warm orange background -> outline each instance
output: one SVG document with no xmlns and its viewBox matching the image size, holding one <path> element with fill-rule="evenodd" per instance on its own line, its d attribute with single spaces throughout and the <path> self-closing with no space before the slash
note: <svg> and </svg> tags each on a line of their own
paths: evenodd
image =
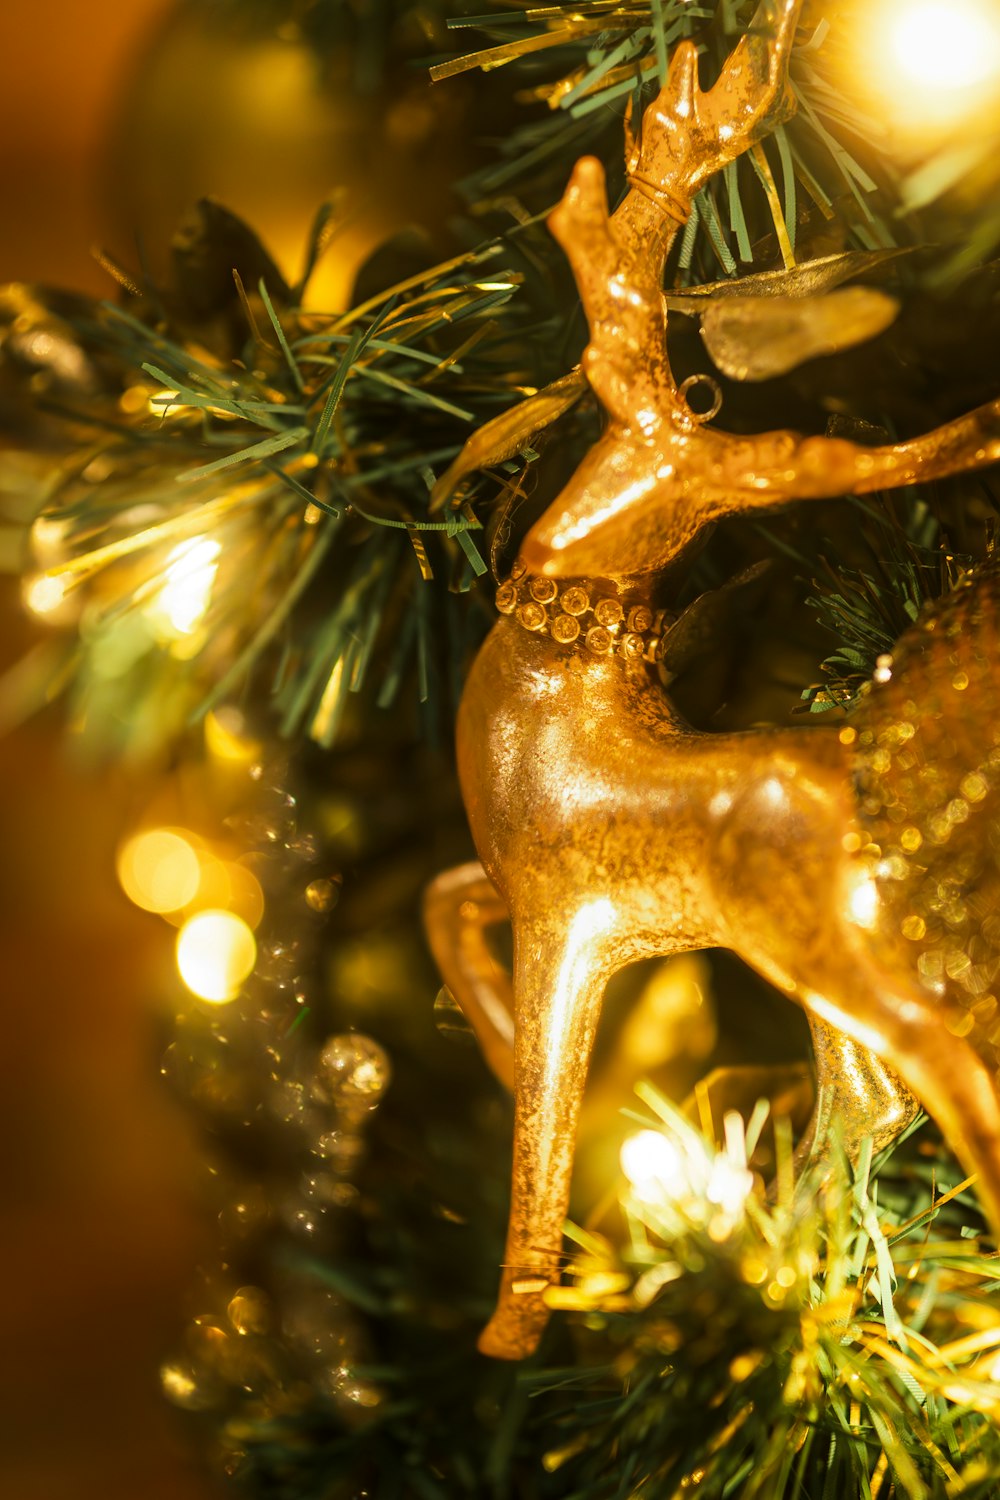
<svg viewBox="0 0 1000 1500">
<path fill-rule="evenodd" d="M 101 162 L 113 121 L 122 78 L 170 5 L 168 0 L 8 0 L 0 17 L 0 225 L 0 279 L 54 280 L 107 295 L 109 282 L 90 257 L 90 247 L 106 233 L 101 197 Z"/>
<path fill-rule="evenodd" d="M 164 925 L 129 908 L 113 882 L 113 847 L 141 795 L 118 779 L 87 780 L 69 765 L 55 725 L 35 724 L 0 744 L 0 983 L 3 999 L 0 1090 L 0 1493 L 21 1500 L 204 1500 L 214 1492 L 187 1446 L 184 1426 L 159 1397 L 156 1369 L 179 1327 L 181 1303 L 203 1233 L 194 1199 L 194 1138 L 186 1119 L 158 1084 L 154 1008 L 169 961 L 169 933 Z M 0 279 L 44 280 L 107 294 L 108 283 L 88 253 L 103 232 L 99 168 L 121 77 L 169 0 L 5 0 L 0 7 Z M 27 630 L 8 589 L 0 597 L 0 665 L 25 645 Z"/>
</svg>

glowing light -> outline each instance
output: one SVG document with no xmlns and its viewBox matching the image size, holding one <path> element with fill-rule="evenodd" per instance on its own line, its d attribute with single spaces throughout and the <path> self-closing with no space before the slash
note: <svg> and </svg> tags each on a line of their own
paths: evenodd
<svg viewBox="0 0 1000 1500">
<path fill-rule="evenodd" d="M 172 550 L 165 562 L 163 582 L 148 613 L 161 639 L 169 641 L 193 635 L 203 620 L 208 608 L 218 567 L 218 558 L 222 549 L 219 540 L 202 537 L 186 540 Z"/>
<path fill-rule="evenodd" d="M 870 928 L 874 925 L 878 911 L 878 891 L 875 882 L 867 878 L 855 884 L 848 899 L 848 909 L 851 920 L 859 926 Z"/>
<path fill-rule="evenodd" d="M 236 998 L 241 986 L 253 970 L 256 959 L 256 943 L 251 929 L 239 916 L 223 910 L 207 910 L 199 913 L 188 920 L 177 935 L 176 958 L 180 976 L 188 988 L 201 999 L 214 1003 L 225 1003 Z"/>
<path fill-rule="evenodd" d="M 705 1195 L 710 1202 L 716 1205 L 727 1215 L 735 1217 L 740 1214 L 753 1187 L 753 1174 L 744 1166 L 740 1165 L 721 1153 L 713 1162 Z"/>
<path fill-rule="evenodd" d="M 210 754 L 218 760 L 246 765 L 260 754 L 260 744 L 250 736 L 244 715 L 234 706 L 225 706 L 209 713 L 205 720 L 205 742 Z"/>
<path fill-rule="evenodd" d="M 625 1140 L 621 1148 L 620 1159 L 622 1171 L 630 1183 L 636 1197 L 647 1202 L 672 1199 L 689 1188 L 682 1156 L 676 1145 L 665 1134 L 652 1130 L 644 1130 Z"/>
<path fill-rule="evenodd" d="M 201 1394 L 192 1370 L 177 1363 L 161 1366 L 160 1376 L 163 1390 L 168 1399 L 180 1406 L 191 1409 L 197 1409 L 201 1403 Z"/>
<path fill-rule="evenodd" d="M 143 909 L 159 913 L 175 911 L 187 905 L 196 895 L 200 881 L 200 867 L 197 853 L 190 843 L 178 832 L 160 828 L 145 831 L 128 840 L 119 851 L 117 862 L 118 878 L 125 893 L 132 902 Z"/>
<path fill-rule="evenodd" d="M 65 579 L 58 575 L 41 574 L 26 580 L 23 591 L 23 597 L 26 607 L 37 616 L 42 617 L 52 614 L 65 602 L 68 589 Z"/>
<path fill-rule="evenodd" d="M 906 4 L 892 22 L 890 33 L 891 54 L 901 75 L 915 85 L 936 90 L 957 90 L 983 83 L 1000 68 L 1000 27 L 995 10 L 989 13 L 973 0 L 926 0 L 921 4 Z"/>
<path fill-rule="evenodd" d="M 995 5 L 979 0 L 884 0 L 869 12 L 869 23 L 858 40 L 858 72 L 867 75 L 867 87 L 896 127 L 915 140 L 930 138 L 994 107 L 994 93 L 1000 78 L 1000 13 Z"/>
</svg>

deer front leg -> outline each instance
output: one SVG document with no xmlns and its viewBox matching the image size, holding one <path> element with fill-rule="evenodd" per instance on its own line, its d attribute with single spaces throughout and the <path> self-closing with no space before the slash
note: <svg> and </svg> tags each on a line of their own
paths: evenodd
<svg viewBox="0 0 1000 1500">
<path fill-rule="evenodd" d="M 568 1206 L 578 1118 L 601 1003 L 608 978 L 621 963 L 613 904 L 606 898 L 591 899 L 574 909 L 550 898 L 547 903 L 554 915 L 548 924 L 514 923 L 515 1077 L 515 1114 L 511 1210 L 498 1305 L 478 1344 L 482 1352 L 497 1358 L 521 1359 L 535 1350 L 549 1317 L 545 1290 L 559 1279 L 563 1224 Z"/>
<path fill-rule="evenodd" d="M 498 1080 L 510 1091 L 514 1086 L 513 1050 L 514 1046 L 513 996 L 510 977 L 494 957 L 485 939 L 485 929 L 508 920 L 507 907 L 478 860 L 449 870 L 434 879 L 425 892 L 423 914 L 429 945 L 442 977 L 474 1031 L 486 1061 Z"/>
<path fill-rule="evenodd" d="M 947 1024 L 949 1019 L 928 997 L 909 990 L 904 978 L 883 973 L 873 962 L 850 962 L 850 942 L 841 945 L 846 961 L 831 960 L 817 980 L 816 988 L 803 983 L 800 992 L 809 1012 L 851 1036 L 864 1049 L 875 1051 L 895 1070 L 936 1121 L 946 1140 L 969 1171 L 978 1174 L 978 1194 L 995 1233 L 1000 1231 L 1000 1102 L 994 1077 L 967 1037 L 957 1037 Z"/>
</svg>

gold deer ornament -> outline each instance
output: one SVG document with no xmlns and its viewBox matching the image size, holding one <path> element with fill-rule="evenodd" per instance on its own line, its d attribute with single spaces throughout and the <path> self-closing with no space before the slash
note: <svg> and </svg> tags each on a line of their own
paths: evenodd
<svg viewBox="0 0 1000 1500">
<path fill-rule="evenodd" d="M 546 1288 L 557 1279 L 580 1103 L 604 988 L 617 969 L 642 958 L 726 946 L 805 1008 L 813 1030 L 820 1100 L 812 1135 L 821 1148 L 829 1118 L 838 1117 L 847 1149 L 888 1142 L 923 1101 L 980 1179 L 985 1207 L 1000 1228 L 1000 1107 L 994 1082 L 1000 1031 L 994 976 L 1000 969 L 1000 879 L 994 854 L 1000 786 L 1000 733 L 992 727 L 1000 626 L 1000 572 L 988 567 L 909 632 L 849 725 L 704 735 L 691 729 L 673 707 L 656 671 L 671 623 L 654 605 L 657 574 L 719 515 L 907 483 L 989 463 L 1000 457 L 1000 403 L 993 403 L 914 441 L 881 448 L 783 432 L 740 438 L 712 428 L 692 412 L 667 363 L 663 263 L 695 191 L 791 111 L 785 72 L 801 0 L 765 0 L 710 92 L 699 90 L 694 46 L 681 43 L 629 155 L 629 193 L 609 216 L 600 164 L 581 160 L 550 223 L 573 267 L 591 331 L 583 369 L 609 414 L 605 432 L 534 529 L 496 600 L 501 615 L 471 669 L 458 717 L 458 769 L 479 862 L 441 875 L 426 895 L 426 926 L 444 978 L 471 1021 L 492 1067 L 516 1095 L 512 1200 L 499 1303 L 479 1346 L 494 1357 L 521 1358 L 534 1349 L 547 1321 Z M 484 930 L 509 916 L 515 941 L 512 982 L 496 968 Z"/>
</svg>

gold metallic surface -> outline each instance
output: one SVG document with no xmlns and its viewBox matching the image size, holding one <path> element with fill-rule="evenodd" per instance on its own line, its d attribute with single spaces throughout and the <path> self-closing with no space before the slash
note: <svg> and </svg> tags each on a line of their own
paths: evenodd
<svg viewBox="0 0 1000 1500">
<path fill-rule="evenodd" d="M 705 425 L 676 384 L 666 353 L 667 302 L 662 289 L 665 258 L 691 198 L 707 178 L 740 155 L 791 112 L 784 74 L 799 6 L 796 0 L 764 0 L 745 36 L 708 94 L 698 89 L 695 48 L 685 41 L 674 50 L 667 84 L 647 110 L 628 165 L 632 188 L 613 215 L 608 214 L 603 168 L 595 158 L 581 158 L 549 225 L 572 265 L 591 332 L 582 370 L 609 414 L 607 427 L 556 501 L 528 534 L 521 554 L 529 571 L 552 577 L 653 573 L 680 554 L 710 521 L 736 512 L 769 509 L 797 499 L 826 498 L 905 485 L 988 464 L 1000 457 L 1000 403 L 993 402 L 910 442 L 878 447 L 782 430 L 741 437 Z"/>
<path fill-rule="evenodd" d="M 545 1290 L 557 1280 L 580 1104 L 603 993 L 610 975 L 637 959 L 713 947 L 729 948 L 807 1010 L 814 1025 L 821 1099 L 814 1127 L 818 1142 L 834 1113 L 851 1148 L 869 1134 L 883 1142 L 916 1108 L 890 1066 L 928 1106 L 968 1164 L 982 1174 L 985 1206 L 1000 1226 L 1000 1111 L 994 1086 L 993 993 L 996 821 L 990 656 L 1000 618 L 1000 576 L 989 568 L 932 622 L 903 639 L 904 684 L 883 663 L 853 732 L 828 726 L 703 735 L 684 723 L 643 655 L 613 649 L 621 620 L 646 621 L 653 575 L 723 512 L 901 484 L 987 463 L 1000 455 L 1000 407 L 994 404 L 914 442 L 874 449 L 785 433 L 739 438 L 702 426 L 677 390 L 666 360 L 663 258 L 694 191 L 786 114 L 785 65 L 799 6 L 796 0 L 766 0 L 711 93 L 698 90 L 694 48 L 677 47 L 666 86 L 648 110 L 630 164 L 632 190 L 609 220 L 600 165 L 581 161 L 552 224 L 574 267 L 592 332 L 584 370 L 610 414 L 607 429 L 559 498 L 533 529 L 498 606 L 504 612 L 473 664 L 458 718 L 458 773 L 480 861 L 439 879 L 428 894 L 428 930 L 447 983 L 466 1009 L 498 1075 L 510 1079 L 509 1042 L 513 1010 L 515 1121 L 512 1205 L 499 1303 L 480 1345 L 494 1357 L 519 1358 L 533 1350 L 549 1316 Z M 571 575 L 560 614 L 582 620 L 583 646 L 562 644 L 531 582 Z M 514 931 L 513 995 L 489 954 L 482 930 L 508 911 Z"/>
<path fill-rule="evenodd" d="M 459 764 L 470 820 L 486 873 L 476 864 L 436 883 L 435 952 L 499 1074 L 509 1084 L 510 988 L 481 935 L 509 911 L 515 934 L 514 996 L 516 1117 L 514 1197 L 500 1308 L 482 1342 L 489 1353 L 516 1358 L 533 1348 L 547 1315 L 541 1274 L 556 1280 L 577 1116 L 603 990 L 613 972 L 639 958 L 713 946 L 729 947 L 805 1008 L 812 1020 L 820 1097 L 813 1129 L 821 1155 L 833 1120 L 850 1150 L 871 1134 L 880 1146 L 914 1115 L 914 1102 L 893 1075 L 896 1068 L 980 1178 L 984 1201 L 995 1220 L 1000 1199 L 1000 1113 L 994 1081 L 1000 1061 L 1000 871 L 1000 735 L 992 711 L 1000 646 L 1000 569 L 991 564 L 907 633 L 850 725 L 713 735 L 695 733 L 680 719 L 646 663 L 563 651 L 545 638 L 501 619 L 474 665 L 459 719 Z M 463 985 L 474 984 L 481 1024 L 466 1002 Z M 619 597 L 631 609 L 636 596 L 622 580 Z"/>
<path fill-rule="evenodd" d="M 875 337 L 893 322 L 900 308 L 897 300 L 883 291 L 865 286 L 839 289 L 819 297 L 731 297 L 708 303 L 702 315 L 702 339 L 717 369 L 739 381 L 760 381 L 783 374 L 818 356 L 837 352 Z"/>
<path fill-rule="evenodd" d="M 619 601 L 583 584 L 574 584 L 559 594 L 554 580 L 530 578 L 523 574 L 516 580 L 511 578 L 500 584 L 494 600 L 499 613 L 513 618 L 527 630 L 546 635 L 558 644 L 600 655 L 616 654 L 630 660 L 660 661 L 664 656 L 666 636 L 676 617 L 644 604 L 631 606 L 628 616 Z"/>
</svg>

